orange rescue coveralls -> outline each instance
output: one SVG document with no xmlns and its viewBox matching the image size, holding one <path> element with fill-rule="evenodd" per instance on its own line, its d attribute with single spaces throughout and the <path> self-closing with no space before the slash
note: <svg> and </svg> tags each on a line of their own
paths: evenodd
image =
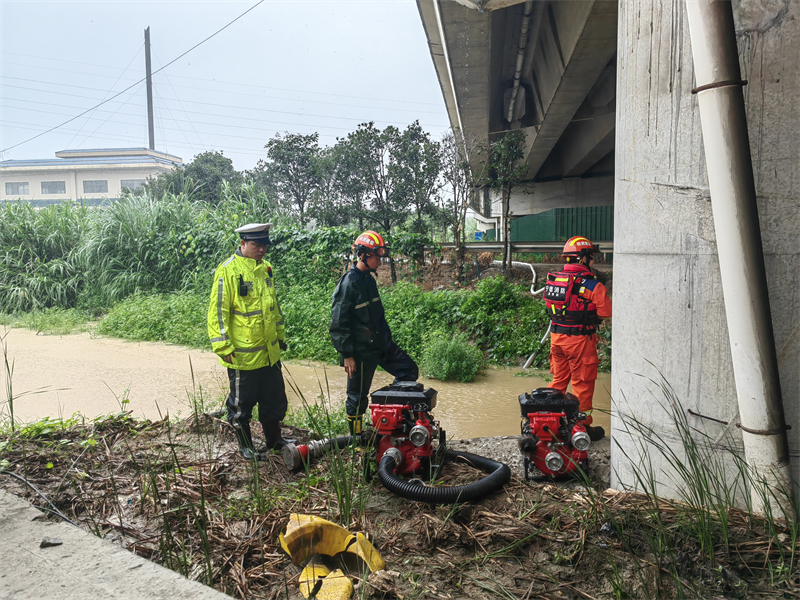
<svg viewBox="0 0 800 600">
<path fill-rule="evenodd" d="M 596 333 L 589 335 L 572 335 L 561 333 L 551 333 L 550 369 L 554 378 L 549 386 L 566 393 L 569 382 L 572 382 L 572 392 L 578 397 L 581 411 L 588 415 L 583 424 L 588 425 L 592 424 L 593 395 L 597 376 L 599 359 L 597 352 L 599 337 Z M 591 290 L 587 287 L 580 293 L 581 297 L 596 305 L 597 316 L 601 318 L 612 318 L 612 305 L 604 285 L 598 281 Z"/>
</svg>

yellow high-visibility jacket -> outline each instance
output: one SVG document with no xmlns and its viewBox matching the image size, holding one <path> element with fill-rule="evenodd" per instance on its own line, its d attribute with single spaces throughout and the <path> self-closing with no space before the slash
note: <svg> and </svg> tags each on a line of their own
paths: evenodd
<svg viewBox="0 0 800 600">
<path fill-rule="evenodd" d="M 235 369 L 252 370 L 277 363 L 280 359 L 279 341 L 285 340 L 284 319 L 278 303 L 273 281 L 272 265 L 263 260 L 257 264 L 254 259 L 243 257 L 238 251 L 218 266 L 214 275 L 208 314 L 208 332 L 214 352 L 219 356 L 222 366 Z M 227 363 L 221 358 L 234 352 L 232 364 Z"/>
</svg>

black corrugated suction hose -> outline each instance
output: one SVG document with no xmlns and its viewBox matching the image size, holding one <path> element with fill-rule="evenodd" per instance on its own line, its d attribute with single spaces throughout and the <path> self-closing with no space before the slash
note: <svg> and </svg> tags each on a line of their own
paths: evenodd
<svg viewBox="0 0 800 600">
<path fill-rule="evenodd" d="M 330 450 L 335 449 L 343 449 L 355 443 L 361 444 L 361 436 L 356 436 L 344 435 L 326 439 L 325 447 Z"/>
<path fill-rule="evenodd" d="M 505 464 L 483 457 L 469 453 L 452 450 L 447 450 L 446 459 L 471 465 L 489 474 L 479 481 L 470 484 L 459 486 L 425 486 L 402 479 L 394 473 L 395 461 L 393 457 L 384 455 L 380 463 L 377 474 L 380 481 L 387 489 L 399 496 L 406 499 L 435 504 L 449 504 L 477 500 L 497 490 L 510 480 L 511 473 L 510 468 Z"/>
</svg>

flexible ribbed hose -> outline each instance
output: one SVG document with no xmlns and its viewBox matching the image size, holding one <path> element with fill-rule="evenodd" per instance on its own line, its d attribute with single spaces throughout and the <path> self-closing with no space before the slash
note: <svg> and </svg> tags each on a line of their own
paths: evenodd
<svg viewBox="0 0 800 600">
<path fill-rule="evenodd" d="M 380 481 L 387 489 L 399 496 L 406 499 L 435 504 L 451 504 L 477 500 L 497 490 L 509 481 L 511 473 L 510 468 L 505 464 L 483 457 L 469 453 L 452 450 L 447 450 L 446 459 L 468 464 L 489 474 L 479 481 L 469 484 L 458 486 L 424 486 L 404 480 L 394 473 L 395 461 L 393 457 L 384 455 L 380 463 L 377 474 Z"/>
</svg>

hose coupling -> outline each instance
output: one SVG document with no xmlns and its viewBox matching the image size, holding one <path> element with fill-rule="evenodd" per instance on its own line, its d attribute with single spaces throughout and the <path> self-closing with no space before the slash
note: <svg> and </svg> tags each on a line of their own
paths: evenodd
<svg viewBox="0 0 800 600">
<path fill-rule="evenodd" d="M 398 448 L 394 447 L 390 447 L 384 452 L 383 457 L 390 457 L 394 459 L 395 463 L 395 468 L 400 467 L 403 461 L 403 454 Z"/>
<path fill-rule="evenodd" d="M 527 454 L 532 454 L 535 450 L 536 446 L 538 442 L 538 437 L 534 435 L 530 434 L 526 434 L 521 436 L 518 441 L 519 448 L 522 453 Z"/>
<path fill-rule="evenodd" d="M 411 430 L 409 434 L 409 438 L 412 443 L 413 444 L 418 447 L 422 447 L 428 443 L 430 439 L 430 435 L 428 429 L 421 425 L 415 425 Z"/>
<path fill-rule="evenodd" d="M 589 447 L 591 443 L 590 438 L 587 432 L 583 431 L 579 431 L 574 433 L 571 439 L 571 443 L 574 448 L 580 451 L 586 451 Z"/>
<path fill-rule="evenodd" d="M 564 465 L 563 457 L 559 452 L 549 451 L 545 458 L 545 464 L 550 471 L 556 473 L 562 469 Z"/>
</svg>

